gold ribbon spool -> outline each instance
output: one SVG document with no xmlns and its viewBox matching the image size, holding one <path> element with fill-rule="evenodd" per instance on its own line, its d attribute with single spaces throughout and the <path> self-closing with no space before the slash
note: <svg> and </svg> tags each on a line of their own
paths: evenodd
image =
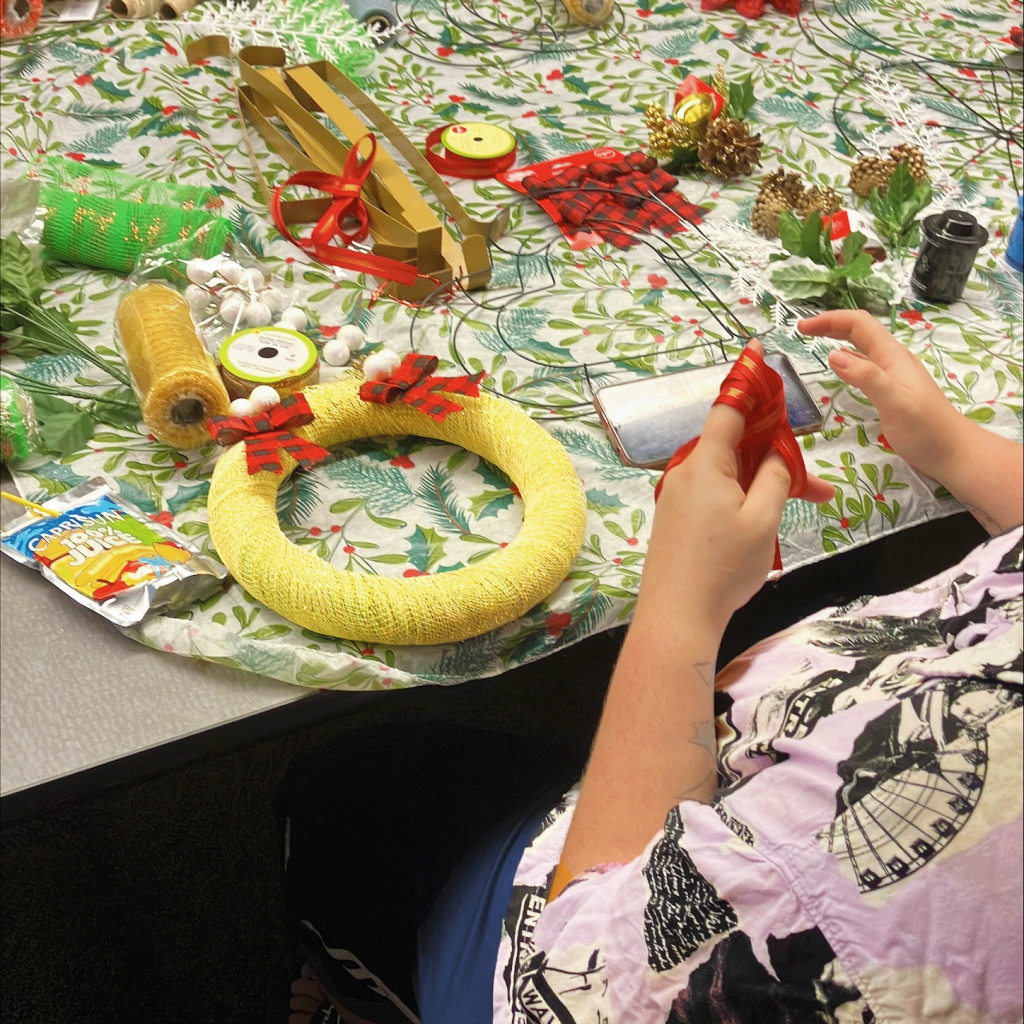
<svg viewBox="0 0 1024 1024">
<path fill-rule="evenodd" d="M 221 344 L 219 352 L 220 372 L 230 399 L 248 398 L 255 387 L 265 384 L 273 387 L 282 398 L 319 382 L 319 361 L 316 348 L 309 339 L 297 332 L 283 327 L 261 327 L 246 329 L 230 336 Z"/>
</svg>

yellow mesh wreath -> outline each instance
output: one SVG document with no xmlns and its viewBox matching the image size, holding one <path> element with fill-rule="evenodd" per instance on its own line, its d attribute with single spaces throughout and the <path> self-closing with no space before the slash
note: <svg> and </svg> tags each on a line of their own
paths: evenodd
<svg viewBox="0 0 1024 1024">
<path fill-rule="evenodd" d="M 477 564 L 440 574 L 399 579 L 343 571 L 284 538 L 276 512 L 277 490 L 297 465 L 288 453 L 280 452 L 285 472 L 248 474 L 244 444 L 236 444 L 221 455 L 215 469 L 208 500 L 210 536 L 223 563 L 246 591 L 289 620 L 317 633 L 393 645 L 436 644 L 463 640 L 512 622 L 552 593 L 563 580 L 582 544 L 587 505 L 575 470 L 561 445 L 513 404 L 484 394 L 477 398 L 457 396 L 464 409 L 438 422 L 405 404 L 376 405 L 359 399 L 360 376 L 352 373 L 337 381 L 304 391 L 316 421 L 293 432 L 326 449 L 356 439 L 385 435 L 417 435 L 440 439 L 472 451 L 500 468 L 517 485 L 525 506 L 523 525 L 510 545 Z"/>
</svg>

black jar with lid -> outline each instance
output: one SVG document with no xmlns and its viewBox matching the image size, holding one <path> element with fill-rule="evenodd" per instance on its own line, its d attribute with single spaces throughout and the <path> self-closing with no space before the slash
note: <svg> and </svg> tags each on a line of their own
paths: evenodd
<svg viewBox="0 0 1024 1024">
<path fill-rule="evenodd" d="M 922 226 L 922 242 L 911 279 L 912 288 L 920 296 L 929 300 L 946 303 L 957 301 L 962 297 L 966 282 L 978 251 L 989 239 L 988 231 L 979 224 L 973 215 L 964 211 L 954 210 L 933 214 L 923 219 Z"/>
</svg>

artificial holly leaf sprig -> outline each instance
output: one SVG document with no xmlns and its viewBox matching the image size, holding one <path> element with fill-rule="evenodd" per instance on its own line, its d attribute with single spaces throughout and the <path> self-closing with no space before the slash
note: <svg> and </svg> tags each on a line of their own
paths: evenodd
<svg viewBox="0 0 1024 1024">
<path fill-rule="evenodd" d="M 791 300 L 821 298 L 831 305 L 849 308 L 869 308 L 879 302 L 892 302 L 895 298 L 895 283 L 887 268 L 878 270 L 871 255 L 863 251 L 867 237 L 859 232 L 852 232 L 842 241 L 842 262 L 836 257 L 829 231 L 821 214 L 813 211 L 802 223 L 791 211 L 781 210 L 779 229 L 780 240 L 790 256 L 775 255 L 771 258 L 767 275 L 773 289 L 784 298 Z"/>
<path fill-rule="evenodd" d="M 746 116 L 756 101 L 753 88 L 751 75 L 747 75 L 743 80 L 728 83 L 727 107 L 726 112 L 729 117 L 741 120 Z"/>
<path fill-rule="evenodd" d="M 917 218 L 933 199 L 932 185 L 929 180 L 919 183 L 912 177 L 908 160 L 901 160 L 893 173 L 884 192 L 877 187 L 873 189 L 867 202 L 875 217 L 875 227 L 895 254 L 904 255 L 920 241 L 920 224 Z"/>
</svg>

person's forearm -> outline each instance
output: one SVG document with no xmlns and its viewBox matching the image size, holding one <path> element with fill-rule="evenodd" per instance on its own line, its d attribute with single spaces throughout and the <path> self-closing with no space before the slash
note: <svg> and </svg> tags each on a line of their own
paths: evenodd
<svg viewBox="0 0 1024 1024">
<path fill-rule="evenodd" d="M 963 433 L 951 456 L 947 458 L 936 477 L 979 521 L 993 535 L 1020 524 L 1024 515 L 1024 450 L 1020 444 L 998 435 L 965 418 L 963 422 Z"/>
<path fill-rule="evenodd" d="M 667 608 L 673 602 L 644 601 L 643 593 L 612 678 L 599 727 L 561 859 L 562 866 L 574 875 L 599 864 L 629 860 L 638 855 L 662 826 L 667 812 L 682 799 L 709 802 L 716 788 L 717 770 L 713 704 L 714 671 L 722 630 L 715 625 L 704 624 L 701 609 L 677 618 L 678 607 Z"/>
</svg>

